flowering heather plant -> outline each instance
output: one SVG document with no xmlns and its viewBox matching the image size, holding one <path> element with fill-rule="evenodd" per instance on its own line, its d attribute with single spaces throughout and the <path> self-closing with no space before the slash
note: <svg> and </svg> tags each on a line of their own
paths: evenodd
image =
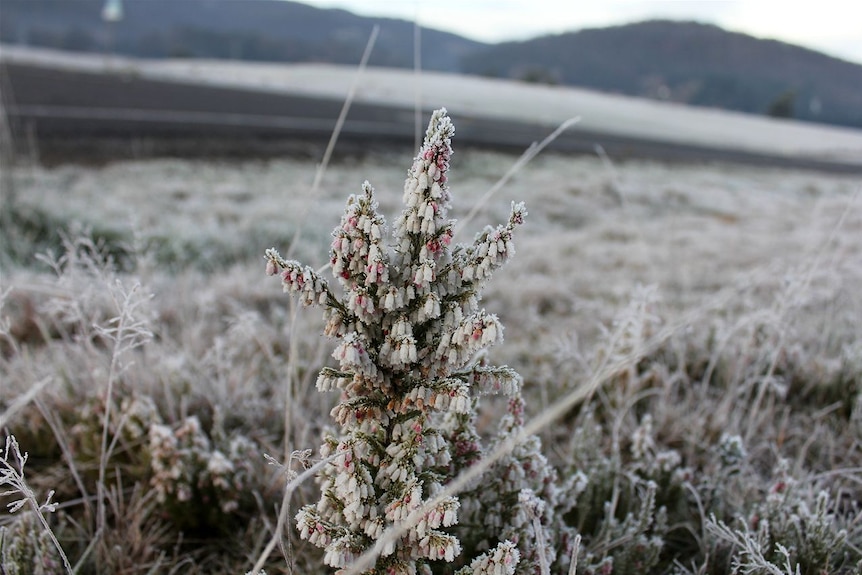
<svg viewBox="0 0 862 575">
<path fill-rule="evenodd" d="M 527 216 L 523 204 L 513 204 L 508 223 L 480 232 L 471 245 L 451 246 L 454 222 L 446 218 L 450 203 L 448 176 L 453 125 L 444 109 L 433 113 L 422 147 L 404 183 L 404 209 L 395 222 L 392 244 L 386 245 L 386 225 L 367 181 L 359 195 L 351 195 L 339 226 L 335 228 L 330 260 L 333 274 L 345 290 L 340 298 L 319 273 L 297 262 L 284 260 L 274 249 L 267 250 L 267 274 L 282 276 L 284 291 L 297 294 L 305 305 L 317 304 L 325 307 L 326 335 L 340 340 L 333 354 L 340 367 L 322 369 L 316 382 L 319 391 L 341 390 L 341 402 L 330 412 L 340 427 L 339 435 L 326 437 L 321 452 L 324 457 L 335 456 L 317 477 L 322 491 L 320 502 L 303 507 L 295 517 L 302 538 L 325 550 L 324 563 L 342 570 L 374 545 L 385 530 L 404 521 L 413 512 L 422 513 L 419 521 L 396 541 L 385 546 L 370 574 L 431 573 L 435 564 L 467 565 L 460 540 L 454 532 L 462 502 L 453 495 L 432 506 L 424 505 L 479 454 L 476 434 L 468 429 L 479 393 L 518 394 L 520 378 L 511 368 L 485 366 L 477 353 L 502 339 L 502 328 L 496 316 L 478 307 L 481 290 L 490 277 L 513 253 L 512 234 Z M 516 543 L 492 536 L 485 539 L 499 542 L 458 573 L 513 573 L 520 557 Z"/>
<path fill-rule="evenodd" d="M 196 415 L 185 418 L 176 428 L 154 422 L 149 429 L 148 451 L 150 456 L 152 477 L 150 483 L 162 508 L 173 520 L 174 524 L 188 530 L 203 529 L 228 531 L 253 504 L 251 493 L 255 474 L 254 464 L 257 447 L 251 440 L 242 435 L 209 438 Z"/>
</svg>

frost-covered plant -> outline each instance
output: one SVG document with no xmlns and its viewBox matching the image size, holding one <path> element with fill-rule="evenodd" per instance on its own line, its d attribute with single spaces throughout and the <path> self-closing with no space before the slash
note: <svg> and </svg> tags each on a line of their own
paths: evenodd
<svg viewBox="0 0 862 575">
<path fill-rule="evenodd" d="M 549 573 L 553 565 L 555 574 L 567 572 L 575 533 L 563 523 L 563 515 L 570 511 L 584 485 L 585 475 L 574 473 L 562 482 L 556 471 L 541 452 L 541 443 L 538 436 L 533 435 L 514 446 L 510 452 L 496 461 L 478 486 L 462 495 L 462 517 L 459 532 L 462 542 L 470 542 L 475 549 L 486 548 L 500 540 L 516 542 L 522 557 L 515 571 L 519 574 Z M 501 443 L 523 434 L 524 416 L 524 400 L 518 395 L 510 399 L 507 413 L 501 420 L 490 447 L 492 451 Z"/>
<path fill-rule="evenodd" d="M 603 440 L 613 432 L 597 420 L 591 407 L 578 419 L 572 445 L 573 464 L 581 476 L 569 516 L 584 541 L 577 571 L 586 575 L 611 574 L 635 574 L 655 572 L 665 559 L 661 556 L 670 530 L 668 516 L 673 513 L 675 519 L 685 521 L 688 509 L 682 487 L 687 471 L 681 464 L 681 457 L 674 451 L 657 449 L 651 418 L 647 415 L 634 430 L 626 453 L 618 440 L 612 440 L 610 447 L 603 446 Z"/>
<path fill-rule="evenodd" d="M 146 443 L 151 424 L 163 422 L 158 407 L 151 396 L 121 389 L 123 393 L 114 398 L 116 403 L 116 412 L 108 424 L 108 432 L 122 449 L 112 454 L 111 465 L 115 468 L 120 465 L 129 466 L 139 470 L 146 465 L 145 457 L 138 447 Z M 89 465 L 99 461 L 101 450 L 100 435 L 105 424 L 106 408 L 105 397 L 101 394 L 83 398 L 78 405 L 71 406 L 62 416 L 74 422 L 69 428 L 67 437 L 70 447 L 74 451 L 77 461 Z"/>
<path fill-rule="evenodd" d="M 267 273 L 280 274 L 285 292 L 297 294 L 305 305 L 323 305 L 327 335 L 340 341 L 333 354 L 340 367 L 322 369 L 316 382 L 319 391 L 341 390 L 341 401 L 330 413 L 341 428 L 338 434 L 325 437 L 322 456 L 337 455 L 317 476 L 322 493 L 319 503 L 303 507 L 295 517 L 302 538 L 325 550 L 324 563 L 341 570 L 374 545 L 383 532 L 417 512 L 422 518 L 396 541 L 385 546 L 370 574 L 423 573 L 449 569 L 445 564 L 465 564 L 461 542 L 454 532 L 462 502 L 452 495 L 431 506 L 426 505 L 479 450 L 468 422 L 481 393 L 517 393 L 521 379 L 508 367 L 486 367 L 476 354 L 501 340 L 503 330 L 496 316 L 479 308 L 479 296 L 489 277 L 513 254 L 512 235 L 527 214 L 522 204 L 513 204 L 508 223 L 480 232 L 471 245 L 450 246 L 454 221 L 446 219 L 451 196 L 447 185 L 453 126 L 444 109 L 433 113 L 422 147 L 406 178 L 403 197 L 405 208 L 396 220 L 391 243 L 387 245 L 385 219 L 378 213 L 372 187 L 366 182 L 360 195 L 351 195 L 339 226 L 334 229 L 331 256 L 332 272 L 343 288 L 343 296 L 337 295 L 319 273 L 297 262 L 284 260 L 274 249 L 267 250 Z M 495 532 L 488 538 L 500 543 L 458 573 L 513 573 L 520 554 L 515 542 L 504 540 Z"/>
<path fill-rule="evenodd" d="M 847 552 L 853 545 L 847 545 L 848 533 L 836 511 L 836 504 L 828 492 L 804 487 L 790 475 L 787 460 L 778 463 L 775 477 L 764 500 L 754 506 L 747 517 L 731 527 L 713 516 L 706 526 L 721 544 L 730 545 L 733 567 L 743 573 L 761 574 L 816 575 L 823 573 L 847 573 L 859 566 L 860 554 L 858 549 L 852 554 Z"/>
<path fill-rule="evenodd" d="M 44 503 L 40 503 L 25 477 L 24 470 L 28 457 L 26 452 L 22 453 L 15 437 L 11 435 L 6 437 L 5 444 L 0 461 L 0 500 L 5 501 L 8 512 L 17 513 L 24 508 L 29 507 L 10 528 L 0 528 L 0 573 L 41 573 L 46 575 L 65 571 L 71 573 L 71 567 L 64 551 L 54 534 L 43 514 L 56 512 L 57 503 L 52 502 L 54 491 L 49 492 Z M 35 520 L 26 515 L 32 513 Z"/>
<path fill-rule="evenodd" d="M 32 514 L 24 513 L 9 525 L 0 526 L 0 573 L 7 575 L 58 575 L 64 572 L 57 550 L 49 534 Z"/>
<path fill-rule="evenodd" d="M 198 529 L 224 529 L 230 526 L 236 513 L 252 504 L 251 488 L 258 471 L 252 463 L 258 459 L 258 446 L 244 436 L 222 437 L 214 441 L 205 433 L 198 418 L 190 415 L 175 428 L 158 423 L 150 425 L 148 450 L 151 458 L 152 477 L 150 483 L 157 495 L 157 499 L 179 527 Z"/>
</svg>

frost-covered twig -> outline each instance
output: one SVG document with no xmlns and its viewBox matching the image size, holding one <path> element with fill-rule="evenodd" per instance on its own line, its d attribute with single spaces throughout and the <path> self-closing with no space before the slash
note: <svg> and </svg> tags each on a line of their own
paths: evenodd
<svg viewBox="0 0 862 575">
<path fill-rule="evenodd" d="M 57 504 L 51 501 L 54 494 L 53 490 L 49 491 L 44 503 L 39 503 L 35 493 L 29 486 L 24 475 L 24 470 L 28 457 L 26 452 L 22 453 L 14 435 L 8 435 L 6 439 L 0 463 L 0 488 L 6 488 L 0 492 L 0 497 L 21 497 L 7 504 L 8 513 L 16 513 L 28 504 L 37 517 L 59 553 L 67 573 L 72 574 L 72 568 L 64 551 L 49 525 L 43 514 L 56 511 Z"/>
<path fill-rule="evenodd" d="M 144 344 L 153 337 L 146 320 L 138 315 L 139 309 L 151 296 L 141 294 L 141 285 L 136 283 L 128 289 L 118 280 L 110 285 L 111 293 L 118 315 L 109 321 L 107 326 L 94 326 L 95 331 L 113 343 L 113 347 L 105 394 L 105 411 L 102 429 L 99 467 L 97 511 L 98 515 L 98 528 L 102 529 L 106 522 L 105 490 L 107 466 L 111 454 L 113 442 L 109 445 L 108 437 L 111 426 L 111 410 L 113 403 L 113 391 L 116 381 L 128 366 L 121 363 L 125 353 Z"/>
</svg>

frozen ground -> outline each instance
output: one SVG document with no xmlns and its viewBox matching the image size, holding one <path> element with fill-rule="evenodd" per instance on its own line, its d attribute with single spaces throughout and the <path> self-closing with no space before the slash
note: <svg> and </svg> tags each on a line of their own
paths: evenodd
<svg viewBox="0 0 862 575">
<path fill-rule="evenodd" d="M 641 524 L 685 568 L 673 572 L 731 574 L 729 545 L 707 531 L 709 513 L 740 526 L 759 521 L 771 501 L 790 544 L 813 533 L 833 545 L 841 528 L 850 535 L 830 565 L 850 564 L 847 570 L 821 568 L 798 572 L 854 573 L 862 546 L 859 475 L 862 426 L 862 290 L 862 181 L 857 177 L 718 164 L 604 163 L 599 158 L 544 155 L 531 162 L 467 221 L 456 242 L 506 218 L 511 201 L 526 201 L 529 216 L 514 241 L 518 253 L 491 281 L 482 304 L 505 325 L 506 342 L 490 351 L 492 364 L 509 364 L 524 376 L 528 416 L 534 419 L 626 354 L 640 353 L 603 377 L 593 399 L 542 429 L 543 451 L 566 478 L 585 472 L 590 489 L 576 504 L 584 549 L 597 561 L 608 554 L 643 553 L 638 541 L 606 529 L 609 500 L 636 514 L 644 487 L 659 482 L 672 531 L 660 534 L 651 515 Z M 5 418 L 17 399 L 36 389 L 38 398 L 8 417 L 8 427 L 33 456 L 27 473 L 40 495 L 53 488 L 64 509 L 51 516 L 74 563 L 81 556 L 93 573 L 180 570 L 191 575 L 238 574 L 250 569 L 271 534 L 284 480 L 260 454 L 290 455 L 292 449 L 315 449 L 337 394 L 317 394 L 313 381 L 335 344 L 321 335 L 320 310 L 305 310 L 292 324 L 290 300 L 264 271 L 263 251 L 270 246 L 315 266 L 323 266 L 347 196 L 369 179 L 390 223 L 400 208 L 403 183 L 413 150 L 341 158 L 327 170 L 318 194 L 311 194 L 315 163 L 290 159 L 234 162 L 161 160 L 117 162 L 100 167 L 18 165 L 14 171 L 17 219 L 40 211 L 42 220 L 118 238 L 141 249 L 135 267 L 119 273 L 81 251 L 56 252 L 58 274 L 30 253 L 0 276 L 0 412 Z M 219 494 L 219 502 L 240 504 L 240 512 L 221 514 L 208 496 L 162 503 L 155 493 L 153 430 L 185 437 L 192 416 L 201 426 L 202 461 L 229 453 L 241 482 Z M 456 138 L 450 178 L 455 218 L 462 220 L 516 160 L 510 155 L 460 149 Z M 122 414 L 109 472 L 109 507 L 104 531 L 84 507 L 99 492 L 95 482 L 106 384 L 116 372 L 114 403 Z M 273 553 L 267 573 L 319 573 L 320 557 L 288 527 L 285 556 Z M 821 489 L 847 507 L 815 528 L 800 525 L 796 510 L 813 509 Z M 110 338 L 120 326 L 146 328 L 134 350 L 112 356 Z M 718 463 L 728 434 L 743 444 L 742 461 Z M 503 402 L 487 401 L 476 426 L 489 434 Z M 225 483 L 206 466 L 189 478 L 190 484 Z M 296 505 L 319 495 L 310 480 L 293 496 Z M 221 528 L 195 537 L 187 532 L 198 520 Z M 227 437 L 248 446 L 234 457 Z M 636 444 L 652 453 L 642 462 Z"/>
<path fill-rule="evenodd" d="M 556 335 L 573 320 L 588 330 L 610 317 L 638 284 L 655 284 L 669 306 L 678 310 L 691 309 L 718 292 L 754 275 L 778 284 L 795 274 L 827 274 L 845 288 L 862 281 L 862 203 L 859 178 L 810 172 L 722 165 L 668 165 L 644 161 L 608 165 L 595 158 L 548 155 L 535 159 L 490 200 L 461 233 L 462 241 L 486 224 L 504 221 L 510 202 L 524 200 L 530 213 L 515 262 L 501 272 L 503 279 L 490 285 L 489 297 L 493 298 L 513 336 L 535 337 L 537 331 Z M 292 159 L 235 163 L 170 160 L 130 161 L 93 168 L 72 165 L 24 168 L 16 172 L 20 202 L 51 211 L 61 218 L 95 224 L 137 237 L 138 241 L 184 266 L 234 264 L 253 268 L 247 280 L 254 282 L 264 248 L 274 246 L 284 251 L 299 226 L 302 232 L 293 255 L 318 267 L 327 263 L 329 232 L 339 219 L 346 195 L 358 191 L 365 178 L 376 187 L 383 212 L 393 217 L 400 204 L 406 152 L 374 154 L 359 159 L 345 158 L 331 165 L 316 196 L 310 195 L 314 163 Z M 455 218 L 461 218 L 513 163 L 513 156 L 470 150 L 459 152 L 456 144 L 452 176 Z M 846 313 L 860 314 L 862 300 L 846 301 Z"/>
</svg>

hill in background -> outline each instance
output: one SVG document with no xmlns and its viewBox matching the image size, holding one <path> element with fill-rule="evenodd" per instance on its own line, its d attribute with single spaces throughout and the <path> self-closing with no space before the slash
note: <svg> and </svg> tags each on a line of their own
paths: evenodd
<svg viewBox="0 0 862 575">
<path fill-rule="evenodd" d="M 518 79 L 524 81 L 578 86 L 622 94 L 853 127 L 862 128 L 862 66 L 789 44 L 752 37 L 693 22 L 653 21 L 622 26 L 585 30 L 524 41 L 488 45 L 442 31 L 423 29 L 421 36 L 423 69 Z M 414 24 L 403 20 L 362 17 L 343 10 L 318 8 L 280 0 L 123 0 L 124 19 L 109 25 L 100 18 L 105 0 L 3 0 L 0 33 L 1 42 L 88 52 L 113 52 L 147 58 L 207 58 L 287 62 L 357 63 L 374 23 L 382 28 L 369 64 L 376 66 L 408 68 L 413 66 Z"/>
<path fill-rule="evenodd" d="M 630 95 L 669 100 L 683 103 L 858 127 L 862 127 L 862 66 L 797 46 L 726 31 L 716 26 L 691 22 L 650 21 L 629 25 L 581 31 L 539 38 L 523 42 L 508 42 L 473 52 L 462 60 L 462 72 L 542 82 L 581 86 Z"/>
</svg>

